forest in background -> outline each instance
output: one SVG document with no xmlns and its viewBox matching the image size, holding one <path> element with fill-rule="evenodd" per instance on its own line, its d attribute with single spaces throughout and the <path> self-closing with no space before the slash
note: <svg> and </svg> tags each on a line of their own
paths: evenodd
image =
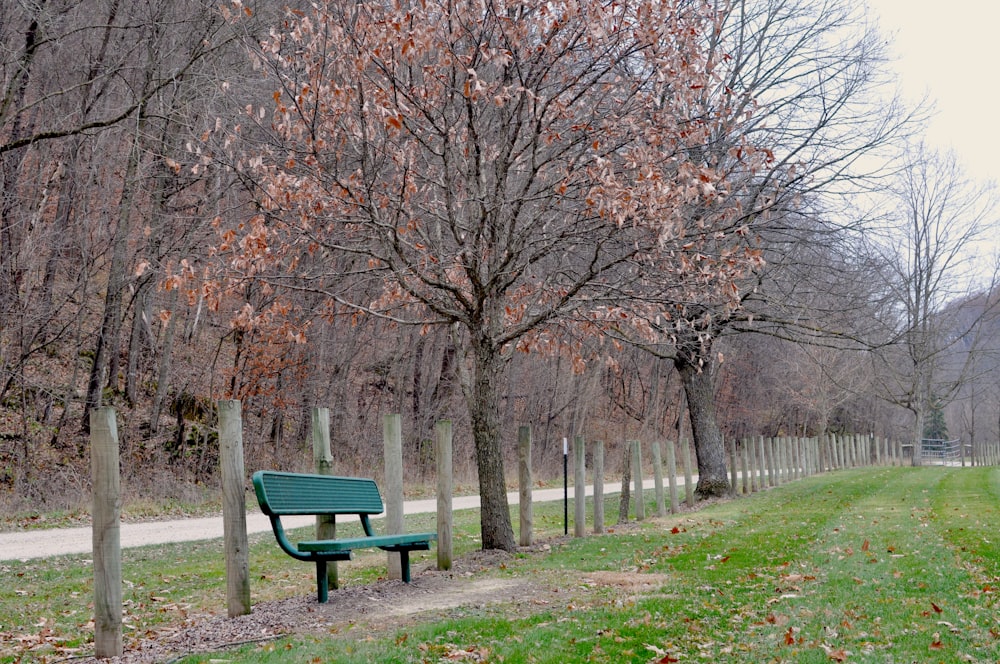
<svg viewBox="0 0 1000 664">
<path fill-rule="evenodd" d="M 402 414 L 407 478 L 415 483 L 433 474 L 433 422 L 453 420 L 459 481 L 476 482 L 477 463 L 468 389 L 475 335 L 418 293 L 407 301 L 362 251 L 337 253 L 343 242 L 328 238 L 295 255 L 294 262 L 342 277 L 312 288 L 313 272 L 293 283 L 286 271 L 233 278 L 233 244 L 245 252 L 255 240 L 251 219 L 281 216 L 260 195 L 295 174 L 288 102 L 287 48 L 275 34 L 300 35 L 309 5 L 292 14 L 270 3 L 193 0 L 38 0 L 28 3 L 1 0 L 0 5 L 0 179 L 0 494 L 16 510 L 74 505 L 89 495 L 88 412 L 108 404 L 118 410 L 125 491 L 153 495 L 217 482 L 216 398 L 242 399 L 247 469 L 310 467 L 310 408 L 329 406 L 336 469 L 344 474 L 367 473 L 381 466 L 382 414 Z M 719 179 L 731 184 L 726 196 L 679 202 L 697 230 L 670 238 L 666 260 L 631 257 L 602 273 L 601 289 L 588 291 L 603 313 L 644 324 L 619 326 L 563 302 L 522 337 L 500 344 L 506 369 L 494 375 L 504 456 L 514 459 L 517 426 L 533 426 L 538 474 L 559 473 L 563 437 L 579 435 L 608 444 L 608 471 L 614 473 L 626 438 L 690 439 L 693 435 L 685 382 L 709 375 L 714 416 L 724 438 L 854 432 L 914 440 L 932 423 L 973 445 L 1000 436 L 998 291 L 992 262 L 978 241 L 997 235 L 996 202 L 991 185 L 968 181 L 955 159 L 919 147 L 921 108 L 904 108 L 889 81 L 884 38 L 865 21 L 863 5 L 846 0 L 788 3 L 760 0 L 732 7 L 704 3 L 716 23 L 696 48 L 726 52 L 708 91 L 685 106 L 728 109 L 736 97 L 748 104 L 700 136 L 704 153 L 723 143 L 714 167 L 741 152 Z M 545 280 L 586 256 L 556 257 L 549 251 L 535 263 L 548 298 L 566 286 Z M 737 250 L 750 259 L 718 283 L 691 278 L 707 265 L 721 265 Z M 531 315 L 524 288 L 508 299 L 507 330 Z M 690 321 L 687 327 L 658 326 L 663 310 Z M 621 244 L 668 245 L 637 233 Z M 747 166 L 742 149 L 769 157 Z"/>
</svg>

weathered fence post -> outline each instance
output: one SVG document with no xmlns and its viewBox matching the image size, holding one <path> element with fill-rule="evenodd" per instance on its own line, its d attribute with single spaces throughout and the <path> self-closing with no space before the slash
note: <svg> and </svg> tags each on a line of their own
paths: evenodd
<svg viewBox="0 0 1000 664">
<path fill-rule="evenodd" d="M 667 463 L 667 476 L 670 506 L 669 509 L 671 514 L 677 513 L 679 509 L 676 464 L 676 449 L 674 441 L 670 440 L 666 441 Z"/>
<path fill-rule="evenodd" d="M 437 482 L 437 558 L 439 570 L 448 570 L 452 567 L 453 551 L 453 512 L 452 505 L 453 483 L 453 439 L 452 424 L 450 420 L 441 420 L 435 424 L 435 451 Z"/>
<path fill-rule="evenodd" d="M 593 533 L 600 534 L 604 533 L 604 521 L 605 517 L 604 504 L 604 441 L 595 441 L 593 444 L 593 490 L 594 518 Z"/>
<path fill-rule="evenodd" d="M 317 474 L 328 475 L 333 474 L 329 418 L 329 409 L 324 407 L 314 407 L 311 412 L 311 421 L 313 452 L 314 470 Z M 336 539 L 336 515 L 316 515 L 316 540 Z M 339 589 L 339 580 L 337 564 L 334 560 L 319 564 L 325 564 L 329 588 Z"/>
<path fill-rule="evenodd" d="M 802 466 L 801 441 L 800 437 L 791 437 L 789 440 L 791 448 L 791 452 L 793 468 L 792 478 L 799 481 L 802 477 Z"/>
<path fill-rule="evenodd" d="M 658 517 L 662 517 L 666 516 L 666 510 L 664 490 L 661 445 L 659 440 L 653 440 L 650 449 L 653 468 L 654 489 L 656 508 Z"/>
<path fill-rule="evenodd" d="M 93 548 L 95 652 L 98 659 L 123 655 L 122 622 L 122 578 L 120 536 L 120 516 L 121 502 L 120 491 L 119 446 L 115 410 L 110 407 L 101 407 L 90 411 L 91 447 L 91 469 L 93 490 L 92 543 Z"/>
<path fill-rule="evenodd" d="M 531 461 L 532 433 L 531 427 L 527 425 L 521 425 L 518 430 L 519 491 L 519 546 L 530 546 L 533 541 L 532 469 Z"/>
<path fill-rule="evenodd" d="M 739 458 L 741 477 L 741 484 L 740 491 L 744 496 L 750 493 L 748 484 L 749 476 L 748 451 L 745 438 L 740 440 L 736 451 Z"/>
<path fill-rule="evenodd" d="M 693 468 L 691 460 L 691 446 L 687 441 L 682 440 L 681 445 L 681 449 L 683 461 L 685 480 L 685 501 L 688 507 L 694 507 L 695 503 L 695 488 L 693 478 Z"/>
<path fill-rule="evenodd" d="M 532 522 L 534 514 L 531 503 L 531 426 L 523 425 L 517 428 L 517 476 L 520 493 L 518 511 L 519 519 L 518 524 L 519 530 L 517 542 L 522 546 L 530 546 L 534 539 L 532 532 Z"/>
<path fill-rule="evenodd" d="M 229 618 L 251 613 L 249 570 L 249 550 L 246 520 L 245 483 L 241 405 L 240 400 L 223 400 L 218 402 L 220 458 L 223 499 L 223 516 L 226 571 L 227 605 Z"/>
<path fill-rule="evenodd" d="M 775 437 L 770 439 L 774 442 L 774 456 L 778 459 L 777 463 L 778 467 L 775 472 L 777 475 L 776 479 L 779 485 L 788 483 L 788 447 L 785 443 L 785 439 L 780 437 Z"/>
<path fill-rule="evenodd" d="M 772 472 L 773 474 L 774 483 L 769 485 L 767 482 L 762 482 L 764 486 L 780 486 L 788 481 L 788 477 L 785 465 L 785 439 L 781 437 L 765 437 L 761 436 L 761 441 L 765 462 L 770 468 L 769 477 Z"/>
<path fill-rule="evenodd" d="M 735 497 L 739 492 L 737 483 L 738 479 L 736 440 L 734 437 L 730 437 L 726 446 L 728 451 L 730 470 L 730 496 Z"/>
<path fill-rule="evenodd" d="M 585 444 L 583 436 L 578 435 L 574 437 L 574 537 L 581 537 L 585 536 L 586 502 L 586 495 Z"/>
<path fill-rule="evenodd" d="M 758 463 L 758 486 L 760 490 L 764 490 L 767 487 L 766 482 L 766 461 L 764 453 L 764 436 L 755 437 L 755 441 Z"/>
<path fill-rule="evenodd" d="M 643 482 L 641 442 L 633 439 L 630 443 L 632 454 L 633 490 L 635 502 L 635 512 L 637 520 L 644 520 L 645 516 L 645 508 L 643 494 Z"/>
<path fill-rule="evenodd" d="M 777 470 L 775 442 L 775 438 L 769 438 L 764 441 L 764 448 L 765 464 L 767 468 L 767 479 L 766 486 L 771 487 L 775 487 L 778 483 L 777 476 Z"/>
<path fill-rule="evenodd" d="M 385 482 L 385 512 L 386 534 L 402 534 L 404 530 L 403 509 L 403 475 L 401 418 L 399 414 L 386 414 L 383 419 Z M 388 578 L 393 579 L 402 579 L 400 552 L 387 552 Z"/>
</svg>

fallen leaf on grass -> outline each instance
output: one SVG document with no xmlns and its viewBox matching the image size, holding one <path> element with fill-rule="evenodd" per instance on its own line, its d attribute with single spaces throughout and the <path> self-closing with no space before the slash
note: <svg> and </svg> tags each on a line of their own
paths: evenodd
<svg viewBox="0 0 1000 664">
<path fill-rule="evenodd" d="M 673 656 L 668 652 L 658 647 L 651 644 L 645 644 L 646 649 L 654 653 L 656 659 L 650 661 L 656 664 L 671 664 L 679 662 L 679 659 Z"/>
<path fill-rule="evenodd" d="M 939 614 L 943 612 L 943 609 L 941 608 L 933 602 L 931 602 L 931 605 L 935 613 L 939 613 Z"/>
<path fill-rule="evenodd" d="M 850 653 L 841 648 L 833 648 L 825 644 L 821 644 L 821 646 L 829 658 L 834 661 L 841 662 L 846 661 Z"/>
</svg>

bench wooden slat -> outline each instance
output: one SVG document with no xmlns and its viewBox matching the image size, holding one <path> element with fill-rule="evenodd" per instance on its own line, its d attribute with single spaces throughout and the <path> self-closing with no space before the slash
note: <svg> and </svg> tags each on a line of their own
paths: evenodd
<svg viewBox="0 0 1000 664">
<path fill-rule="evenodd" d="M 418 534 L 392 535 L 350 538 L 331 540 L 302 541 L 297 543 L 297 547 L 300 551 L 309 552 L 342 551 L 358 548 L 390 548 L 402 546 L 413 549 L 422 544 L 428 545 L 431 540 L 436 539 L 436 533 L 422 533 Z"/>
<path fill-rule="evenodd" d="M 260 471 L 254 474 L 253 481 L 259 504 L 264 513 L 270 515 L 349 514 L 381 514 L 385 509 L 375 481 L 367 478 L 342 477 L 270 471 Z"/>
</svg>

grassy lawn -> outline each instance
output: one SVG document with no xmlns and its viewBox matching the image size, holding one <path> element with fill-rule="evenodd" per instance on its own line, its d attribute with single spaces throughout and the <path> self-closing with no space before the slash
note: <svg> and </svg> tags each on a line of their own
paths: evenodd
<svg viewBox="0 0 1000 664">
<path fill-rule="evenodd" d="M 563 584 L 568 602 L 500 604 L 459 609 L 358 638 L 357 632 L 285 639 L 181 660 L 185 662 L 575 662 L 1000 662 L 1000 468 L 868 468 L 813 477 L 766 492 L 598 536 L 554 541 L 550 552 L 519 556 L 491 574 Z M 17 662 L 19 651 L 51 656 L 90 652 L 90 569 L 83 556 L 0 565 L 5 581 L 0 590 L 0 662 Z M 199 543 L 124 551 L 128 640 L 192 614 L 224 611 L 224 581 L 219 543 Z M 253 538 L 251 557 L 254 601 L 313 593 L 311 570 L 280 553 L 269 534 Z M 456 513 L 456 553 L 477 548 L 475 512 Z M 562 534 L 562 504 L 536 506 L 536 524 L 550 536 Z M 647 580 L 641 590 L 588 586 L 587 575 L 612 574 Z M 361 582 L 384 574 L 384 569 L 349 563 L 341 567 L 341 576 Z M 407 518 L 410 530 L 433 529 L 433 515 Z M 616 505 L 609 502 L 606 513 L 617 514 Z"/>
</svg>

